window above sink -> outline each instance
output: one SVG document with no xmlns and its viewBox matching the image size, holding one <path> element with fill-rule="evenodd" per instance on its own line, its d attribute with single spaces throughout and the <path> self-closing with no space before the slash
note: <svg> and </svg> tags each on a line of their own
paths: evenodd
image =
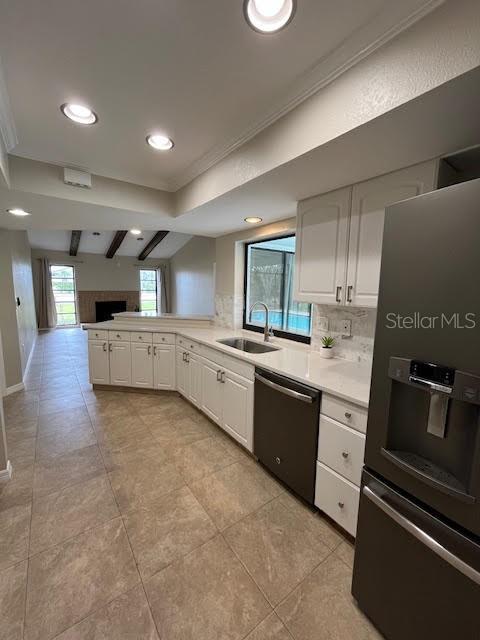
<svg viewBox="0 0 480 640">
<path fill-rule="evenodd" d="M 269 323 L 277 336 L 310 344 L 311 326 L 311 304 L 303 302 L 296 302 L 293 298 L 293 289 L 295 262 L 295 235 L 290 234 L 283 237 L 256 242 L 246 243 L 245 248 L 245 277 L 244 294 L 245 304 L 243 320 L 243 329 L 259 332 L 263 331 L 266 319 L 265 311 L 259 307 L 254 308 L 250 319 L 249 312 L 253 303 L 261 301 L 269 307 Z"/>
</svg>

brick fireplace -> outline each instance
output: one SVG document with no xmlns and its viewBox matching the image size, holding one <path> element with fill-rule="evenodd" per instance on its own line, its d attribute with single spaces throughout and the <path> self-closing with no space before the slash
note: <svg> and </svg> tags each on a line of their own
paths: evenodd
<svg viewBox="0 0 480 640">
<path fill-rule="evenodd" d="M 96 308 L 95 303 L 102 301 L 126 301 L 126 311 L 134 311 L 140 305 L 140 296 L 139 291 L 77 291 L 79 314 L 79 319 L 81 323 L 96 322 Z"/>
</svg>

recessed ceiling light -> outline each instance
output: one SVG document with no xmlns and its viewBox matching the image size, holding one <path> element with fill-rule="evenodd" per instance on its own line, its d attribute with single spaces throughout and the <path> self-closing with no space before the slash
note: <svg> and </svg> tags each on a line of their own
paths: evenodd
<svg viewBox="0 0 480 640">
<path fill-rule="evenodd" d="M 75 122 L 80 124 L 91 125 L 97 122 L 98 118 L 96 114 L 88 107 L 83 105 L 71 103 L 64 103 L 60 108 L 63 114 L 70 119 Z"/>
<path fill-rule="evenodd" d="M 141 230 L 137 229 L 136 230 L 135 228 L 130 230 L 130 233 L 137 236 L 141 234 Z"/>
<path fill-rule="evenodd" d="M 8 209 L 7 212 L 13 215 L 21 217 L 32 215 L 30 213 L 20 208 L 11 208 L 13 209 Z"/>
<path fill-rule="evenodd" d="M 250 224 L 257 224 L 263 221 L 261 217 L 247 217 L 243 219 L 245 220 L 244 221 Z"/>
<path fill-rule="evenodd" d="M 293 19 L 296 9 L 296 0 L 244 0 L 244 14 L 248 24 L 255 30 L 261 33 L 270 34 L 277 32 L 287 26 L 289 22 Z"/>
<path fill-rule="evenodd" d="M 146 139 L 147 143 L 153 148 L 157 150 L 166 151 L 172 149 L 174 145 L 173 141 L 167 136 L 163 134 L 149 134 Z"/>
</svg>

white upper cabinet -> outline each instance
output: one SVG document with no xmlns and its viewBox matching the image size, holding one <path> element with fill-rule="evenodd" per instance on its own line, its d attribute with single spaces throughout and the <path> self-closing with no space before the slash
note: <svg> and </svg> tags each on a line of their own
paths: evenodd
<svg viewBox="0 0 480 640">
<path fill-rule="evenodd" d="M 295 285 L 294 300 L 324 304 L 341 304 L 344 298 L 344 289 L 346 277 L 346 261 L 348 241 L 348 230 L 351 196 L 351 186 L 303 201 L 299 203 L 297 217 L 295 276 Z"/>
<path fill-rule="evenodd" d="M 110 385 L 131 386 L 132 377 L 131 372 L 131 358 L 130 341 L 109 342 L 110 368 Z"/>
<path fill-rule="evenodd" d="M 430 161 L 369 180 L 361 183 L 299 202 L 297 216 L 297 236 L 294 298 L 299 301 L 327 304 L 368 307 L 377 307 L 385 208 L 390 204 L 431 191 L 435 188 L 437 167 L 436 161 Z"/>
<path fill-rule="evenodd" d="M 364 307 L 377 307 L 385 208 L 390 204 L 416 196 L 434 189 L 435 181 L 435 166 L 432 161 L 369 180 L 353 186 L 348 256 L 346 304 Z"/>
</svg>

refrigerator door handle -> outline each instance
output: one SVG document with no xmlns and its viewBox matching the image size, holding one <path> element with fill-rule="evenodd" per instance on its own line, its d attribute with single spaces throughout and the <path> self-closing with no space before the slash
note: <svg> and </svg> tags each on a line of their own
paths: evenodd
<svg viewBox="0 0 480 640">
<path fill-rule="evenodd" d="M 363 494 L 380 509 L 400 526 L 442 559 L 475 583 L 480 586 L 480 573 L 466 563 L 448 550 L 428 534 L 413 523 L 391 506 L 367 486 L 363 486 Z"/>
</svg>

